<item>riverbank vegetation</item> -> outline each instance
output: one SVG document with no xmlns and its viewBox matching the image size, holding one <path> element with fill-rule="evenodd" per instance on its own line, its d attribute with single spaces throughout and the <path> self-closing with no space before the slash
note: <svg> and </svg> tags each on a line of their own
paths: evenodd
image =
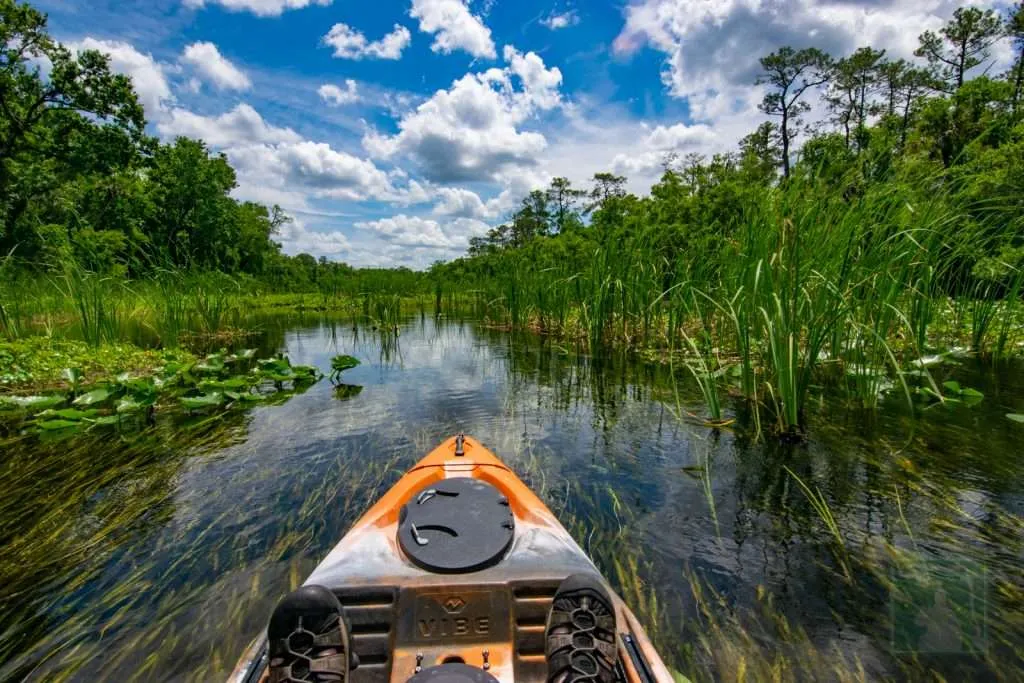
<svg viewBox="0 0 1024 683">
<path fill-rule="evenodd" d="M 884 51 L 866 46 L 838 59 L 814 49 L 783 48 L 761 59 L 765 122 L 730 153 L 666 158 L 663 178 L 642 198 L 627 192 L 624 176 L 597 174 L 590 189 L 580 191 L 562 177 L 525 198 L 511 220 L 472 241 L 468 257 L 434 267 L 431 275 L 458 288 L 475 282 L 479 312 L 497 324 L 575 338 L 595 352 L 608 346 L 623 346 L 687 364 L 708 395 L 709 419 L 719 421 L 718 391 L 739 394 L 753 405 L 756 427 L 791 434 L 801 430 L 810 394 L 821 384 L 840 386 L 860 405 L 873 408 L 884 389 L 911 396 L 918 387 L 942 398 L 924 368 L 934 353 L 969 352 L 998 360 L 1014 352 L 1022 340 L 1019 311 L 1024 258 L 1024 107 L 1021 92 L 1024 11 L 1019 7 L 1005 22 L 993 11 L 961 8 L 941 31 L 920 36 L 919 63 L 888 59 Z M 999 42 L 1011 40 L 1017 61 L 1008 73 L 975 75 Z M 804 116 L 811 110 L 828 112 L 827 120 L 805 126 Z"/>
</svg>

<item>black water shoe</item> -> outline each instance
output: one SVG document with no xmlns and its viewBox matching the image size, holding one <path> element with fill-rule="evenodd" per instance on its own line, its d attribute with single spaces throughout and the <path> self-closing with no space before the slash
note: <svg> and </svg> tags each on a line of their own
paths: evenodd
<svg viewBox="0 0 1024 683">
<path fill-rule="evenodd" d="M 357 661 L 351 650 L 348 629 L 340 602 L 330 590 L 322 586 L 304 586 L 282 598 L 272 614 L 268 628 L 269 656 L 269 683 L 345 683 L 350 668 L 355 668 Z"/>
<path fill-rule="evenodd" d="M 588 574 L 577 574 L 569 577 L 561 583 L 554 597 L 546 628 L 546 656 L 548 664 L 548 683 L 614 683 L 617 658 L 615 609 L 613 601 L 597 576 Z"/>
</svg>

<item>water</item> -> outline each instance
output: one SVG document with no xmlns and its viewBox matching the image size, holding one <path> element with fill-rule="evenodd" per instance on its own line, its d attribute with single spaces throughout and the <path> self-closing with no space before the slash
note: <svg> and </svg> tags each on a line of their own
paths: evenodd
<svg viewBox="0 0 1024 683">
<path fill-rule="evenodd" d="M 696 679 L 758 678 L 774 666 L 789 679 L 839 679 L 859 661 L 868 677 L 917 678 L 930 667 L 952 680 L 1019 680 L 1024 639 L 1024 466 L 1019 458 L 1024 428 L 1003 415 L 1024 410 L 1024 372 L 1013 366 L 996 371 L 966 362 L 942 371 L 987 395 L 979 406 L 934 406 L 915 421 L 897 399 L 889 399 L 875 415 L 860 414 L 835 398 L 821 397 L 806 444 L 753 443 L 731 431 L 713 432 L 685 415 L 702 412 L 698 393 L 684 381 L 675 390 L 665 369 L 621 358 L 591 359 L 539 338 L 521 338 L 466 323 L 411 319 L 393 340 L 370 328 L 316 319 L 274 318 L 265 320 L 261 352 L 286 351 L 294 362 L 328 368 L 331 355 L 349 352 L 365 363 L 343 376 L 355 388 L 337 394 L 326 380 L 284 404 L 187 424 L 162 421 L 153 432 L 117 438 L 90 436 L 58 441 L 14 440 L 4 444 L 0 468 L 7 495 L 0 503 L 0 680 L 222 680 L 281 594 L 298 584 L 365 508 L 425 452 L 457 430 L 475 435 L 510 464 L 550 505 L 646 623 L 668 662 Z M 810 500 L 819 493 L 837 522 L 840 545 Z M 944 627 L 922 635 L 922 622 L 945 623 L 925 610 L 950 604 Z M 957 590 L 964 577 L 975 579 L 968 599 Z"/>
</svg>

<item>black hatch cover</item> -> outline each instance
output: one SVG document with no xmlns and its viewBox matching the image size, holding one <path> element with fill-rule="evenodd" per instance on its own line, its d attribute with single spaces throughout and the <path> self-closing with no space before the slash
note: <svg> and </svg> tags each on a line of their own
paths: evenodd
<svg viewBox="0 0 1024 683">
<path fill-rule="evenodd" d="M 501 560 L 513 540 L 514 518 L 507 499 L 491 484 L 470 478 L 453 478 L 430 484 L 419 491 L 401 510 L 398 531 L 398 539 L 402 549 L 412 562 L 423 569 L 437 573 L 463 573 L 481 570 L 491 566 Z"/>
</svg>

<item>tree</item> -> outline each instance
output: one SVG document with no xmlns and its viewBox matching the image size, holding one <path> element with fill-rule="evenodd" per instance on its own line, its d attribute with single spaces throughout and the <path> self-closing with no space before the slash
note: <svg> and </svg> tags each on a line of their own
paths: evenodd
<svg viewBox="0 0 1024 683">
<path fill-rule="evenodd" d="M 910 126 L 913 113 L 920 99 L 928 90 L 932 82 L 930 74 L 925 70 L 916 67 L 901 59 L 883 63 L 880 68 L 880 74 L 885 102 L 885 112 L 892 126 L 898 130 L 900 147 L 904 146 Z"/>
<path fill-rule="evenodd" d="M 581 190 L 573 189 L 569 180 L 563 177 L 557 177 L 552 180 L 545 197 L 553 206 L 556 232 L 562 233 L 569 226 L 579 225 L 579 218 L 577 214 L 577 204 L 579 200 L 585 193 Z"/>
<path fill-rule="evenodd" d="M 873 98 L 882 88 L 882 68 L 885 51 L 873 49 L 869 47 L 860 47 L 851 55 L 836 62 L 826 99 L 835 121 L 842 128 L 847 148 L 851 147 L 851 136 L 858 149 L 864 148 L 863 133 L 870 115 L 877 113 L 879 109 Z"/>
<path fill-rule="evenodd" d="M 780 163 L 780 158 L 778 150 L 778 128 L 772 121 L 765 121 L 755 131 L 742 138 L 739 144 L 740 152 L 740 168 L 749 177 L 761 184 L 768 184 L 774 180 Z"/>
<path fill-rule="evenodd" d="M 926 58 L 931 67 L 936 89 L 950 94 L 963 86 L 966 72 L 988 60 L 991 46 L 1002 37 L 1002 21 L 991 9 L 983 11 L 975 7 L 957 8 L 953 17 L 938 33 L 927 31 L 919 36 L 919 46 L 914 55 Z"/>
<path fill-rule="evenodd" d="M 81 144 L 82 137 L 98 136 L 107 128 L 118 128 L 118 134 L 135 144 L 143 141 L 144 115 L 128 77 L 111 73 L 108 58 L 97 51 L 84 51 L 76 56 L 46 34 L 46 16 L 28 5 L 9 0 L 0 0 L 0 251 L 8 252 L 30 235 L 18 231 L 17 223 L 39 197 L 54 190 L 68 175 L 69 156 L 74 152 L 96 148 L 89 144 Z M 38 64 L 49 62 L 49 72 L 44 80 Z"/>
<path fill-rule="evenodd" d="M 211 156 L 204 143 L 186 138 L 179 138 L 171 145 L 161 146 L 154 156 L 150 179 L 153 186 L 154 201 L 159 210 L 150 221 L 149 230 L 158 258 L 162 254 L 168 255 L 172 264 L 180 267 L 221 268 L 232 270 L 239 266 L 237 247 L 238 241 L 236 203 L 227 196 L 235 186 L 235 173 L 223 155 Z"/>
<path fill-rule="evenodd" d="M 585 207 L 584 213 L 589 214 L 600 208 L 611 198 L 625 196 L 625 177 L 606 172 L 594 173 L 593 179 L 594 185 L 588 195 L 590 200 Z"/>
<path fill-rule="evenodd" d="M 1016 59 L 1010 73 L 1010 80 L 1013 87 L 1012 102 L 1013 112 L 1017 114 L 1024 91 L 1024 0 L 1007 16 L 1006 25 L 1006 33 L 1010 38 L 1016 51 Z"/>
<path fill-rule="evenodd" d="M 522 200 L 520 209 L 513 215 L 511 226 L 511 242 L 513 246 L 522 246 L 536 238 L 550 233 L 551 217 L 547 193 L 540 190 L 535 190 Z"/>
<path fill-rule="evenodd" d="M 790 154 L 793 141 L 796 137 L 801 115 L 810 109 L 809 104 L 801 100 L 806 91 L 827 82 L 830 74 L 831 60 L 826 54 L 815 48 L 796 50 L 788 46 L 759 60 L 764 73 L 755 81 L 759 85 L 765 84 L 774 89 L 766 93 L 760 107 L 763 114 L 780 117 L 779 136 L 784 179 L 790 176 Z"/>
</svg>

